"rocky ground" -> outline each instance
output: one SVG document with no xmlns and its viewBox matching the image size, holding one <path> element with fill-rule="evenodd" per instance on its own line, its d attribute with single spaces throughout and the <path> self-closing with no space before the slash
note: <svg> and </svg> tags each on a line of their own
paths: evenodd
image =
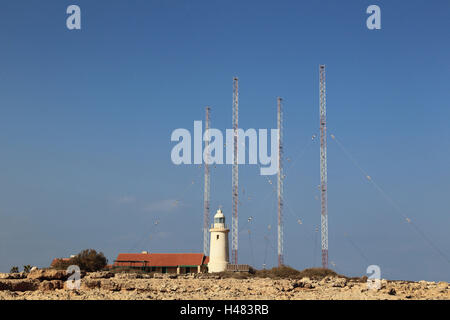
<svg viewBox="0 0 450 320">
<path fill-rule="evenodd" d="M 28 274 L 23 273 L 11 274 L 0 274 L 0 300 L 8 299 L 47 300 L 107 300 L 112 299 L 129 300 L 194 299 L 230 300 L 237 299 L 261 299 L 265 300 L 282 299 L 359 299 L 433 299 L 450 300 L 450 288 L 448 282 L 427 282 L 393 281 L 381 280 L 381 287 L 377 289 L 368 289 L 367 284 L 359 279 L 350 279 L 333 276 L 329 276 L 321 280 L 312 280 L 308 278 L 296 279 L 282 279 L 260 278 L 237 279 L 205 274 L 195 275 L 172 275 L 99 272 L 85 274 L 81 280 L 81 287 L 77 290 L 71 290 L 67 288 L 67 276 L 64 271 L 48 270 L 35 270 Z"/>
</svg>

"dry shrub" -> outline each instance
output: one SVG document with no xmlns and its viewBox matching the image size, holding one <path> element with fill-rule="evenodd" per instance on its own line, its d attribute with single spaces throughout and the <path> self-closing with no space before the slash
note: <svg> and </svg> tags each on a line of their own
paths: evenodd
<svg viewBox="0 0 450 320">
<path fill-rule="evenodd" d="M 87 249 L 82 251 L 74 257 L 67 260 L 59 260 L 51 267 L 55 269 L 63 270 L 67 269 L 71 265 L 77 265 L 83 271 L 89 272 L 93 272 L 101 270 L 105 268 L 107 264 L 107 260 L 102 252 L 97 253 L 94 249 Z"/>
<path fill-rule="evenodd" d="M 338 277 L 338 276 L 342 277 L 332 270 L 323 268 L 310 268 L 300 271 L 288 266 L 282 266 L 280 267 L 275 267 L 271 269 L 265 270 L 258 270 L 254 273 L 256 277 L 263 277 L 275 279 L 300 279 L 306 277 L 316 280 L 320 280 L 328 276 L 334 276 Z"/>
<path fill-rule="evenodd" d="M 236 279 L 262 278 L 281 279 L 301 279 L 305 277 L 315 280 L 320 280 L 328 276 L 335 277 L 341 277 L 348 278 L 338 274 L 331 269 L 319 268 L 310 268 L 300 271 L 288 266 L 282 266 L 280 267 L 275 267 L 271 269 L 258 270 L 251 268 L 250 272 L 224 272 L 208 274 L 205 274 L 204 277 L 211 278 L 218 276 L 223 279 L 231 278 Z"/>
<path fill-rule="evenodd" d="M 309 268 L 302 271 L 301 272 L 301 276 L 304 277 L 308 277 L 315 280 L 320 280 L 328 276 L 337 277 L 345 277 L 338 274 L 334 271 L 330 269 L 322 268 Z"/>
</svg>

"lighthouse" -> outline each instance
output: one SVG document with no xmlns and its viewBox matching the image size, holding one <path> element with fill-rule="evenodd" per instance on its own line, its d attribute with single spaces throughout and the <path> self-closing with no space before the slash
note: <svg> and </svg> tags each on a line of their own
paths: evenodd
<svg viewBox="0 0 450 320">
<path fill-rule="evenodd" d="M 208 267 L 208 271 L 209 273 L 226 271 L 229 260 L 229 253 L 228 236 L 229 230 L 226 226 L 225 221 L 225 217 L 221 210 L 222 209 L 218 209 L 214 217 L 214 223 L 210 231 L 210 253 Z"/>
</svg>

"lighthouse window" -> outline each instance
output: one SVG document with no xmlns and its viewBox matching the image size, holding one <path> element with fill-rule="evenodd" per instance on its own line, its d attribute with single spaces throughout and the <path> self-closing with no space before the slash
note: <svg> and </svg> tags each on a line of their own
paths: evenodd
<svg viewBox="0 0 450 320">
<path fill-rule="evenodd" d="M 219 239 L 219 235 L 218 236 L 217 234 L 216 239 Z"/>
<path fill-rule="evenodd" d="M 216 223 L 224 223 L 225 222 L 225 218 L 215 218 L 214 221 Z"/>
</svg>

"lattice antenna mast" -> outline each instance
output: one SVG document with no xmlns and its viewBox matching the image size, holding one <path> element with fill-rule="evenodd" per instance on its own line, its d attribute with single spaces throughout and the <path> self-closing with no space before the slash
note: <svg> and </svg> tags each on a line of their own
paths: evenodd
<svg viewBox="0 0 450 320">
<path fill-rule="evenodd" d="M 232 234 L 232 263 L 237 265 L 238 261 L 238 97 L 238 78 L 234 76 L 233 83 L 233 119 L 234 141 L 234 150 L 232 172 Z"/>
<path fill-rule="evenodd" d="M 209 131 L 210 127 L 210 107 L 206 106 L 205 127 L 205 135 L 206 139 L 205 144 L 205 161 L 204 168 L 204 208 L 203 231 L 203 251 L 205 256 L 209 256 L 209 235 L 210 213 L 210 165 L 209 167 L 210 158 L 209 143 L 210 135 Z"/>
<path fill-rule="evenodd" d="M 283 234 L 283 160 L 283 117 L 282 102 L 282 98 L 278 97 L 277 102 L 277 125 L 279 134 L 278 137 L 279 148 L 278 153 L 278 174 L 277 179 L 278 213 L 278 266 L 282 266 L 284 263 L 283 240 L 284 235 Z"/>
<path fill-rule="evenodd" d="M 319 65 L 320 85 L 320 166 L 321 188 L 321 237 L 322 259 L 322 268 L 328 268 L 328 223 L 327 200 L 327 154 L 326 147 L 327 149 L 326 128 L 326 88 L 325 65 Z"/>
</svg>

